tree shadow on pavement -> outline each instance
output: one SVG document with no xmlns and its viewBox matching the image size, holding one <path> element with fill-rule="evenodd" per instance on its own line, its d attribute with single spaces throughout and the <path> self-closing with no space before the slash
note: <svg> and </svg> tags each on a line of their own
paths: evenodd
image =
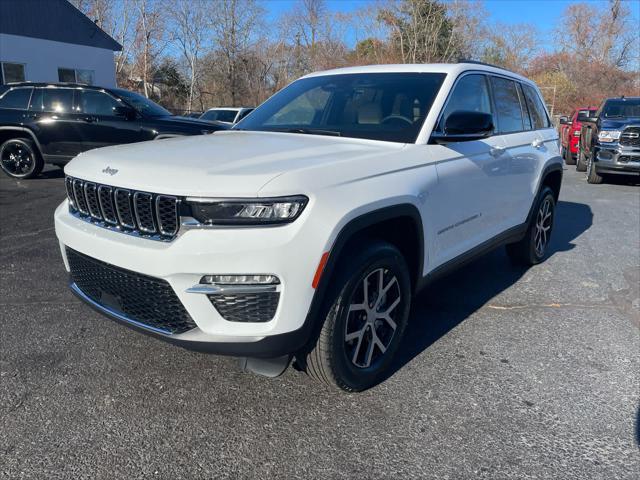
<svg viewBox="0 0 640 480">
<path fill-rule="evenodd" d="M 429 286 L 415 298 L 403 342 L 397 354 L 389 375 L 392 375 L 497 295 L 517 282 L 525 273 L 527 268 L 512 266 L 503 248 L 499 248 L 435 282 Z M 585 204 L 561 201 L 557 205 L 556 215 L 550 248 L 550 257 L 556 253 L 570 250 L 575 247 L 573 240 L 591 227 L 593 215 L 590 207 Z"/>
</svg>

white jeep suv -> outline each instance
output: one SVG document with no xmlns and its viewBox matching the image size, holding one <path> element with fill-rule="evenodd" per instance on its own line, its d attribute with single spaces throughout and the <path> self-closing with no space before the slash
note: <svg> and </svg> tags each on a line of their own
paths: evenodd
<svg viewBox="0 0 640 480">
<path fill-rule="evenodd" d="M 172 139 L 98 149 L 81 154 L 65 167 L 68 198 L 55 211 L 55 228 L 74 293 L 106 316 L 188 348 L 245 358 L 245 368 L 271 375 L 282 373 L 291 360 L 316 379 L 349 391 L 360 391 L 384 379 L 402 340 L 413 295 L 433 279 L 491 248 L 504 244 L 513 260 L 530 265 L 540 262 L 547 252 L 562 175 L 558 139 L 535 84 L 523 77 L 492 66 L 468 62 L 456 64 L 366 66 L 315 73 L 299 79 L 266 101 L 232 130 L 204 136 Z"/>
</svg>

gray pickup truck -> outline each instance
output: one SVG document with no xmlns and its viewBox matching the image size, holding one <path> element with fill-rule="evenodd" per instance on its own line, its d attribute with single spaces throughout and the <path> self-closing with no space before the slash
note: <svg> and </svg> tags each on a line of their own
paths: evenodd
<svg viewBox="0 0 640 480">
<path fill-rule="evenodd" d="M 587 171 L 587 182 L 592 183 L 602 183 L 604 175 L 615 174 L 640 175 L 640 97 L 621 97 L 607 99 L 601 105 L 594 116 L 585 118 L 582 123 L 577 162 L 577 171 Z"/>
</svg>

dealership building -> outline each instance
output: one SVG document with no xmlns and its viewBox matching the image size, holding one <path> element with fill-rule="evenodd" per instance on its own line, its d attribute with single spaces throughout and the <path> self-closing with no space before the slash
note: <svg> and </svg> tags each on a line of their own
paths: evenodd
<svg viewBox="0 0 640 480">
<path fill-rule="evenodd" d="M 0 84 L 21 81 L 44 82 L 76 82 L 111 87 L 116 87 L 114 52 L 123 50 L 121 45 L 108 35 L 91 20 L 66 0 L 0 0 Z"/>
</svg>

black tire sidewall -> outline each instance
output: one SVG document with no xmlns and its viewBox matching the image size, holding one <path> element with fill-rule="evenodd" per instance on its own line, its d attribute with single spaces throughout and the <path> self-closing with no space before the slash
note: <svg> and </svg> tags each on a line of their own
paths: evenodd
<svg viewBox="0 0 640 480">
<path fill-rule="evenodd" d="M 531 219 L 527 234 L 527 254 L 531 264 L 537 264 L 542 262 L 548 254 L 551 236 L 553 232 L 554 227 L 556 204 L 555 197 L 552 190 L 548 187 L 545 187 L 540 193 Z M 538 255 L 535 248 L 535 241 L 536 223 L 539 210 L 544 201 L 550 197 L 552 204 L 551 228 L 549 231 L 549 239 L 542 255 Z"/>
<path fill-rule="evenodd" d="M 351 273 L 346 281 L 331 309 L 332 332 L 331 345 L 332 369 L 338 383 L 347 390 L 360 391 L 379 383 L 383 380 L 393 361 L 396 353 L 401 344 L 404 331 L 407 325 L 411 303 L 411 282 L 407 265 L 400 252 L 392 245 L 380 242 L 372 245 L 353 260 Z M 344 345 L 344 334 L 349 305 L 352 295 L 366 275 L 379 268 L 387 268 L 397 277 L 403 301 L 399 307 L 400 311 L 396 319 L 397 328 L 393 339 L 384 356 L 376 366 L 364 369 L 356 367 L 347 357 Z"/>
<path fill-rule="evenodd" d="M 25 179 L 30 178 L 38 174 L 42 167 L 40 165 L 39 156 L 33 144 L 30 140 L 18 138 L 10 139 L 4 142 L 0 147 L 0 159 L 4 153 L 4 150 L 11 144 L 17 143 L 26 148 L 29 152 L 31 158 L 32 168 L 26 173 L 18 175 L 9 172 L 4 168 L 4 164 L 0 161 L 0 169 L 8 176 L 15 179 Z"/>
</svg>

